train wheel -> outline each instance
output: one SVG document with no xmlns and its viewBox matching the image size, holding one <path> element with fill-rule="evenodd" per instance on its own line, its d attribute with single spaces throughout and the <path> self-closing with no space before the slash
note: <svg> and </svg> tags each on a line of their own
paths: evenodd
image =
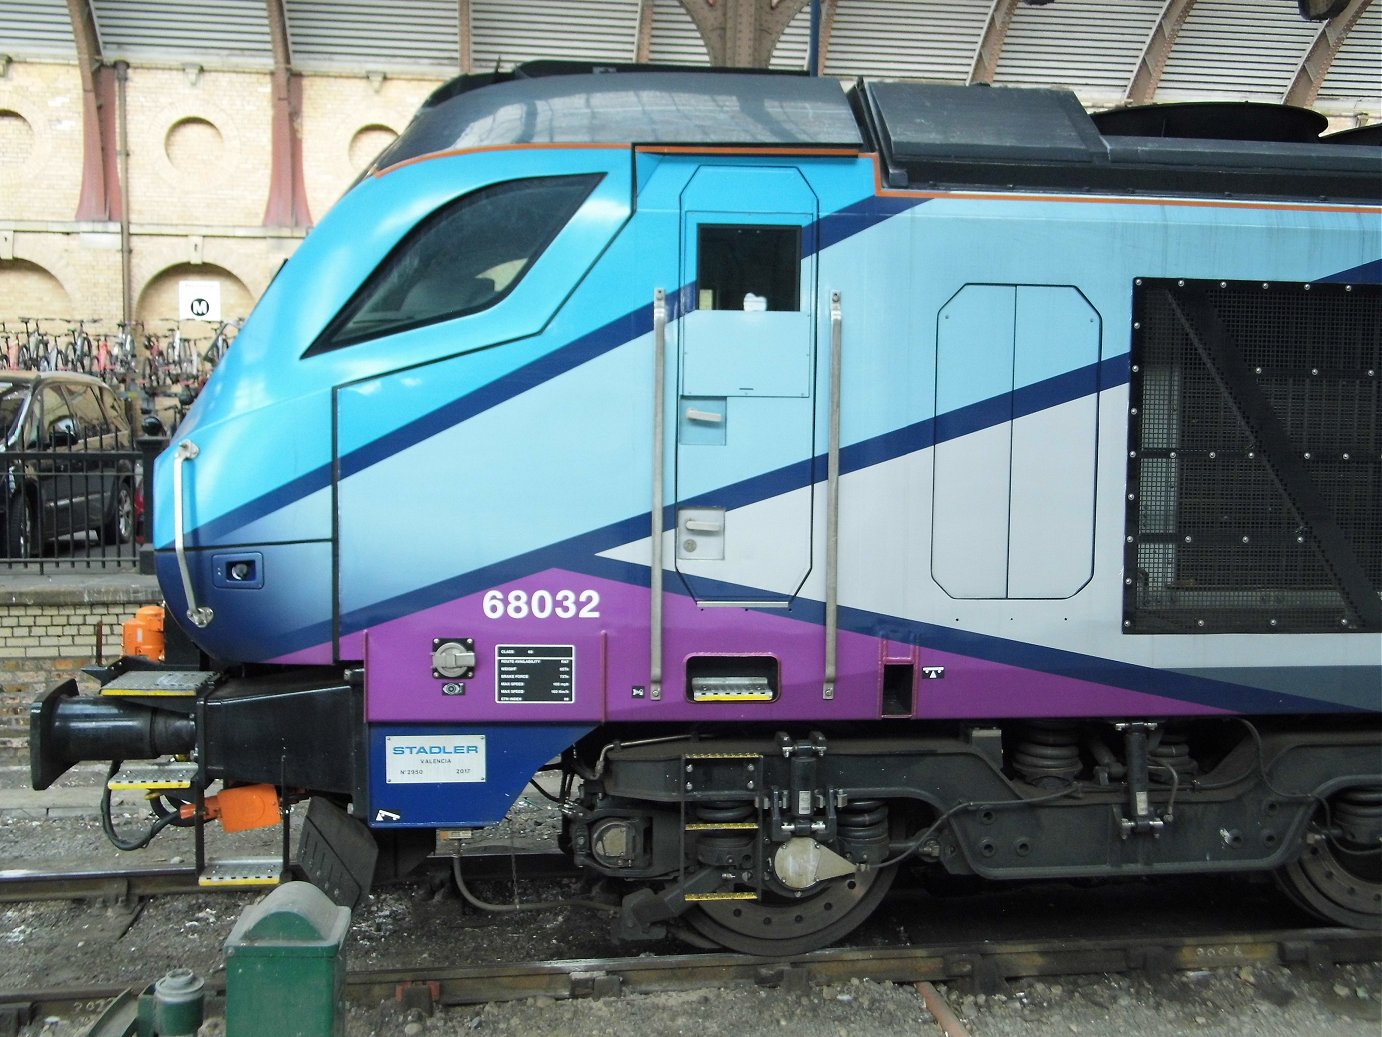
<svg viewBox="0 0 1382 1037">
<path fill-rule="evenodd" d="M 1378 845 L 1377 827 L 1382 808 L 1382 788 L 1350 790 L 1335 797 L 1330 802 L 1334 830 L 1326 835 L 1322 825 L 1311 825 L 1303 855 L 1277 872 L 1278 881 L 1289 895 L 1309 911 L 1325 919 L 1355 928 L 1374 929 L 1382 922 L 1382 846 Z"/>
<path fill-rule="evenodd" d="M 850 933 L 871 914 L 893 883 L 897 870 L 897 865 L 822 882 L 820 890 L 802 898 L 785 898 L 765 893 L 762 901 L 709 901 L 700 903 L 684 916 L 686 923 L 712 942 L 732 950 L 762 956 L 799 954 L 826 946 Z"/>
</svg>

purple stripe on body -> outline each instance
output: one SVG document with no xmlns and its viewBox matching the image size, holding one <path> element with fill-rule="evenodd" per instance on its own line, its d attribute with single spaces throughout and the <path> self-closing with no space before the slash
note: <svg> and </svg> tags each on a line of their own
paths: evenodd
<svg viewBox="0 0 1382 1037">
<path fill-rule="evenodd" d="M 841 630 L 838 645 L 838 677 L 834 700 L 823 699 L 824 630 L 818 623 L 795 618 L 789 611 L 699 608 L 692 599 L 671 593 L 664 596 L 664 678 L 660 700 L 651 698 L 648 589 L 558 569 L 500 585 L 485 594 L 469 595 L 375 627 L 366 632 L 367 716 L 371 722 L 640 722 L 737 721 L 778 722 L 876 719 L 882 714 L 882 662 L 899 658 L 895 641 Z M 919 667 L 944 667 L 944 678 L 918 680 L 915 716 L 940 719 L 1040 716 L 1128 716 L 1214 714 L 1222 710 L 1094 682 L 922 647 L 916 651 Z M 574 647 L 574 690 L 572 702 L 496 701 L 496 645 Z M 702 656 L 769 655 L 778 661 L 781 691 L 774 702 L 695 703 L 688 700 L 685 677 L 687 659 Z M 431 655 L 434 639 L 473 638 L 478 663 L 462 694 L 444 694 L 445 680 L 432 676 Z"/>
</svg>

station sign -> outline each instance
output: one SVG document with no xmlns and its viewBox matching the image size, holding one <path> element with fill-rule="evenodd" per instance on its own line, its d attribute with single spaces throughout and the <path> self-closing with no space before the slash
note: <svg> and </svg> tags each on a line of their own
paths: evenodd
<svg viewBox="0 0 1382 1037">
<path fill-rule="evenodd" d="M 177 315 L 179 320 L 197 320 L 211 322 L 221 321 L 221 286 L 219 282 L 208 280 L 179 280 L 178 285 L 179 302 Z"/>
</svg>

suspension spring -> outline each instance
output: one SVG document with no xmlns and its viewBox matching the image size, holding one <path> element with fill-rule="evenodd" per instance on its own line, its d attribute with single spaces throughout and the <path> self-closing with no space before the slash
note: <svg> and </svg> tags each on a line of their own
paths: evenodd
<svg viewBox="0 0 1382 1037">
<path fill-rule="evenodd" d="M 884 858 L 887 852 L 890 826 L 888 805 L 881 799 L 860 799 L 851 801 L 841 808 L 837 815 L 837 828 L 838 840 L 842 854 L 849 859 L 858 862 L 875 862 Z"/>
<path fill-rule="evenodd" d="M 1172 784 L 1172 770 L 1178 783 L 1185 783 L 1201 773 L 1198 762 L 1191 757 L 1187 736 L 1184 731 L 1169 728 L 1162 731 L 1159 741 L 1149 749 L 1149 778 L 1153 783 Z"/>
<path fill-rule="evenodd" d="M 1339 829 L 1342 842 L 1369 849 L 1376 849 L 1382 839 L 1382 785 L 1350 788 L 1337 793 L 1330 801 L 1334 826 Z"/>
<path fill-rule="evenodd" d="M 1033 721 L 1023 726 L 1013 754 L 1013 764 L 1018 773 L 1031 784 L 1041 787 L 1063 785 L 1074 779 L 1082 769 L 1078 741 L 1078 726 L 1076 722 L 1056 721 Z"/>
</svg>

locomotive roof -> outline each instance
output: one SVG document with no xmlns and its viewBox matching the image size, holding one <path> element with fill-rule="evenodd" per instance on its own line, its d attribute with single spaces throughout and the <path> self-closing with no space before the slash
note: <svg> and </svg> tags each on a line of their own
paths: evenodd
<svg viewBox="0 0 1382 1037">
<path fill-rule="evenodd" d="M 831 79 L 760 71 L 577 65 L 538 61 L 505 73 L 459 77 L 435 91 L 403 134 L 376 160 L 375 169 L 441 151 L 524 144 L 561 143 L 807 148 L 878 151 L 887 185 L 897 188 L 999 187 L 1013 189 L 1378 201 L 1382 199 L 1382 149 L 1355 135 L 1319 136 L 1327 120 L 1305 108 L 1247 103 L 1160 105 L 1088 115 L 1071 91 L 863 80 L 850 86 Z"/>
<path fill-rule="evenodd" d="M 526 75 L 460 77 L 435 92 L 402 135 L 380 159 L 381 166 L 437 151 L 535 143 L 602 143 L 662 145 L 834 147 L 858 150 L 864 142 L 845 93 L 834 80 L 745 72 L 717 72 L 674 70 L 562 75 L 534 74 L 541 66 L 521 66 Z"/>
</svg>

